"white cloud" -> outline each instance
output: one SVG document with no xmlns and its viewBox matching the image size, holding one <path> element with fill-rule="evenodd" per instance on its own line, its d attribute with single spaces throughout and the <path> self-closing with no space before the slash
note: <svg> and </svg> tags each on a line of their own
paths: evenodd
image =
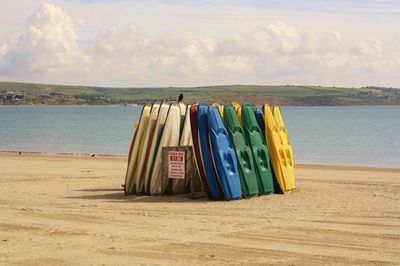
<svg viewBox="0 0 400 266">
<path fill-rule="evenodd" d="M 5 57 L 8 47 L 7 49 L 7 44 L 2 42 L 0 39 L 0 72 L 2 68 L 4 68 L 5 61 Z M 0 75 L 1 77 L 1 72 Z"/>
<path fill-rule="evenodd" d="M 300 44 L 300 37 L 297 31 L 293 27 L 289 26 L 282 22 L 275 24 L 271 24 L 267 26 L 264 30 L 260 32 L 261 42 L 265 37 L 265 42 L 271 45 L 276 45 L 276 49 L 285 52 L 292 52 L 298 48 Z"/>
<path fill-rule="evenodd" d="M 353 58 L 355 62 L 359 64 L 360 68 L 363 69 L 372 70 L 376 72 L 381 72 L 381 73 L 393 71 L 400 69 L 399 59 L 400 55 L 400 51 L 392 50 L 388 49 L 380 40 L 365 40 L 359 42 L 353 50 L 355 55 Z"/>
<path fill-rule="evenodd" d="M 323 54 L 311 54 L 307 55 L 307 59 L 309 59 L 311 63 L 315 64 L 321 67 L 325 67 L 329 69 L 332 69 L 340 67 L 345 67 L 346 65 L 349 61 L 349 55 L 341 53 L 325 53 Z"/>
<path fill-rule="evenodd" d="M 214 9 L 210 20 L 202 13 L 197 16 L 195 10 L 191 10 L 191 18 L 183 13 L 181 21 L 187 21 L 183 27 L 158 25 L 156 33 L 142 20 L 143 16 L 134 21 L 114 25 L 106 28 L 90 28 L 94 25 L 89 16 L 83 18 L 72 16 L 60 7 L 43 2 L 35 13 L 26 20 L 24 31 L 15 38 L 11 36 L 0 44 L 0 77 L 4 80 L 10 79 L 27 81 L 122 86 L 154 86 L 224 84 L 230 83 L 277 84 L 314 84 L 344 86 L 359 86 L 367 84 L 400 86 L 398 82 L 397 73 L 400 66 L 400 47 L 392 44 L 400 37 L 367 39 L 368 29 L 361 35 L 349 35 L 344 28 L 312 27 L 296 23 L 282 16 L 265 19 L 259 14 L 253 15 L 258 18 L 252 22 L 252 13 L 248 14 L 249 20 L 243 22 L 245 27 L 236 22 L 238 18 L 235 10 L 223 17 L 230 22 L 221 21 L 218 26 L 215 18 L 219 11 Z M 173 22 L 178 11 L 174 11 Z M 92 32 L 88 36 L 81 32 Z M 79 45 L 83 39 L 86 45 Z M 97 7 L 93 3 L 92 10 Z M 160 9 L 164 12 L 169 9 Z"/>
<path fill-rule="evenodd" d="M 3 43 L 0 41 L 0 56 L 5 55 L 5 54 L 7 50 L 7 44 Z"/>
<path fill-rule="evenodd" d="M 26 20 L 26 30 L 7 49 L 4 53 L 7 69 L 2 70 L 12 75 L 20 73 L 22 74 L 39 73 L 57 73 L 74 70 L 83 66 L 87 63 L 87 58 L 83 52 L 79 49 L 77 41 L 77 29 L 73 23 L 72 19 L 59 7 L 46 3 L 42 3 L 34 14 Z"/>
<path fill-rule="evenodd" d="M 128 54 L 134 52 L 142 50 L 147 48 L 150 43 L 150 38 L 146 31 L 138 27 L 134 24 L 130 24 L 125 27 L 120 31 L 115 27 L 111 28 L 104 32 L 99 35 L 94 42 L 94 51 L 97 53 L 111 54 L 116 53 Z"/>
<path fill-rule="evenodd" d="M 367 41 L 360 41 L 355 50 L 356 53 L 361 56 L 373 56 L 371 57 L 380 56 L 383 52 L 383 45 L 381 41 L 377 40 L 371 40 Z"/>
<path fill-rule="evenodd" d="M 171 82 L 174 78 L 180 79 L 184 82 L 188 79 L 194 79 L 208 77 L 223 73 L 228 75 L 242 71 L 248 72 L 250 67 L 248 60 L 240 56 L 222 55 L 217 55 L 217 43 L 215 39 L 209 36 L 205 36 L 192 34 L 184 34 L 180 36 L 163 36 L 158 38 L 152 37 L 143 29 L 135 25 L 128 25 L 120 29 L 114 28 L 98 35 L 95 40 L 93 46 L 86 51 L 90 56 L 97 66 L 109 71 L 116 68 L 120 69 L 119 74 L 125 80 L 129 77 L 145 81 L 149 79 L 155 79 L 159 81 Z"/>
<path fill-rule="evenodd" d="M 278 22 L 276 23 L 271 23 L 252 32 L 248 34 L 232 35 L 222 39 L 219 43 L 219 51 L 223 54 L 238 55 L 236 54 L 247 55 L 254 55 L 280 53 L 290 53 L 300 49 L 302 36 L 295 28 L 288 25 L 283 22 Z"/>
</svg>

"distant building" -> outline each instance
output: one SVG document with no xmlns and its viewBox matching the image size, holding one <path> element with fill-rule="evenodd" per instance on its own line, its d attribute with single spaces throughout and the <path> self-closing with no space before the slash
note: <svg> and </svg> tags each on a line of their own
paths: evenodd
<svg viewBox="0 0 400 266">
<path fill-rule="evenodd" d="M 8 91 L 3 91 L 1 94 L 1 104 L 4 105 L 19 105 L 26 104 L 25 97 L 25 95 L 24 94 L 20 92 Z"/>
</svg>

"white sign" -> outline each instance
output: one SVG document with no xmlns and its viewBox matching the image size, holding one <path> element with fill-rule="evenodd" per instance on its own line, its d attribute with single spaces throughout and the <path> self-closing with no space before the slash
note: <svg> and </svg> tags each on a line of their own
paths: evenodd
<svg viewBox="0 0 400 266">
<path fill-rule="evenodd" d="M 169 151 L 168 154 L 168 178 L 179 179 L 184 179 L 185 177 L 185 152 L 181 151 Z"/>
</svg>

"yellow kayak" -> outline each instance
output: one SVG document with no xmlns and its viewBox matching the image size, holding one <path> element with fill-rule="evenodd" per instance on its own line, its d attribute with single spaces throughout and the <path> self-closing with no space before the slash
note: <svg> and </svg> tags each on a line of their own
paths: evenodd
<svg viewBox="0 0 400 266">
<path fill-rule="evenodd" d="M 242 112 L 241 105 L 237 102 L 233 101 L 235 102 L 232 102 L 232 106 L 233 106 L 235 110 L 240 123 L 242 126 Z"/>
<path fill-rule="evenodd" d="M 293 153 L 287 130 L 285 127 L 279 107 L 274 108 L 273 112 L 268 104 L 263 105 L 265 125 L 265 133 L 269 151 L 271 156 L 271 160 L 274 172 L 279 185 L 283 193 L 288 193 L 296 188 L 295 179 Z"/>
</svg>

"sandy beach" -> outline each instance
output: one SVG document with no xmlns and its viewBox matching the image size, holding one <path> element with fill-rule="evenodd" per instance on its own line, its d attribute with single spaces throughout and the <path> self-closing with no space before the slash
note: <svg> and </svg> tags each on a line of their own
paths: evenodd
<svg viewBox="0 0 400 266">
<path fill-rule="evenodd" d="M 193 200 L 183 196 L 150 197 L 124 196 L 121 186 L 125 175 L 126 158 L 48 155 L 0 153 L 0 264 L 39 265 L 101 264 L 108 265 L 136 264 L 143 265 L 182 265 L 205 264 L 211 265 L 230 264 L 263 265 L 273 264 L 286 265 L 400 265 L 400 170 L 325 166 L 296 166 L 297 192 L 287 195 L 274 195 L 232 202 L 213 202 L 204 198 Z"/>
</svg>

